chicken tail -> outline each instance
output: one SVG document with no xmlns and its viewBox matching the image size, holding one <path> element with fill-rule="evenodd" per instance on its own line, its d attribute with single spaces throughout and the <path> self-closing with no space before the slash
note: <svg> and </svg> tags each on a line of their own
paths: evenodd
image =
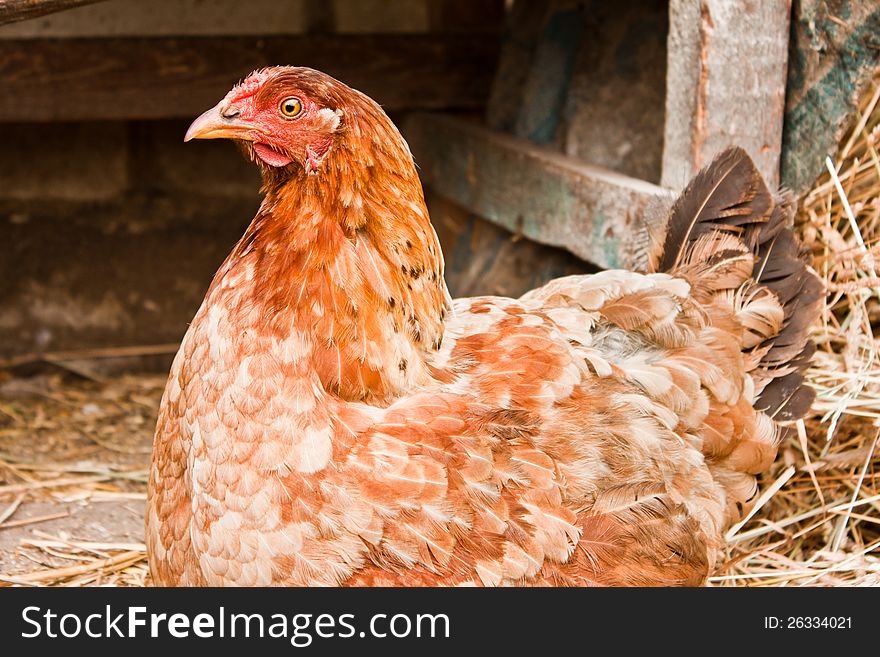
<svg viewBox="0 0 880 657">
<path fill-rule="evenodd" d="M 792 231 L 794 203 L 790 193 L 772 194 L 747 153 L 740 148 L 730 148 L 718 155 L 712 163 L 697 174 L 672 207 L 664 232 L 649 257 L 651 271 L 670 272 L 691 282 L 693 298 L 702 305 L 730 304 L 743 330 L 743 350 L 747 369 L 755 386 L 755 408 L 777 422 L 796 420 L 807 414 L 815 395 L 813 389 L 804 384 L 804 373 L 816 348 L 809 336 L 810 326 L 818 317 L 824 292 L 822 283 L 807 263 L 804 249 Z"/>
</svg>

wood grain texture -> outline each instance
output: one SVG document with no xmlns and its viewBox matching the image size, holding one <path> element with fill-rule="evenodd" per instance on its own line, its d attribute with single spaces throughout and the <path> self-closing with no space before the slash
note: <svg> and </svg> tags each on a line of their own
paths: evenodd
<svg viewBox="0 0 880 657">
<path fill-rule="evenodd" d="M 4 0 L 0 5 L 0 25 L 31 19 L 69 9 L 99 2 L 104 0 Z"/>
<path fill-rule="evenodd" d="M 232 82 L 256 68 L 283 63 L 309 66 L 331 73 L 376 98 L 387 108 L 459 109 L 485 106 L 499 45 L 496 40 L 482 35 L 449 34 L 445 35 L 317 35 L 263 38 L 235 37 L 80 39 L 41 41 L 18 40 L 0 41 L 0 83 L 5 91 L 0 97 L 0 121 L 26 121 L 150 119 L 194 116 L 217 101 Z"/>
<path fill-rule="evenodd" d="M 799 0 L 794 6 L 792 31 L 791 60 L 789 65 L 781 169 L 782 183 L 799 194 L 806 192 L 823 171 L 825 156 L 836 152 L 843 133 L 854 121 L 860 96 L 880 69 L 880 0 Z"/>
<path fill-rule="evenodd" d="M 603 267 L 618 267 L 636 264 L 640 252 L 644 252 L 646 219 L 655 209 L 671 204 L 671 193 L 657 186 L 597 167 L 585 164 L 523 140 L 491 131 L 474 124 L 441 116 L 418 114 L 406 121 L 404 132 L 412 148 L 424 182 L 437 192 L 495 223 L 542 243 L 563 247 L 578 256 Z"/>
<path fill-rule="evenodd" d="M 716 0 L 673 0 L 670 4 L 670 28 L 668 40 L 666 119 L 661 185 L 679 189 L 716 154 L 732 145 L 742 146 L 752 157 L 771 188 L 776 188 L 779 180 L 779 162 L 785 94 L 791 0 L 766 0 L 761 2 Z"/>
</svg>

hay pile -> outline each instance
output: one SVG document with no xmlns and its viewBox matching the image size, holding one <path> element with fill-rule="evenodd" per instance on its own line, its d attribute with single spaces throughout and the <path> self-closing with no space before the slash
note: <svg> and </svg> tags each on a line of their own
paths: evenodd
<svg viewBox="0 0 880 657">
<path fill-rule="evenodd" d="M 799 213 L 798 230 L 813 255 L 814 268 L 824 280 L 828 290 L 822 324 L 814 328 L 818 351 L 807 380 L 819 393 L 811 416 L 788 437 L 773 468 L 763 478 L 759 507 L 749 522 L 730 531 L 726 563 L 722 563 L 710 583 L 718 585 L 797 585 L 860 586 L 880 585 L 880 340 L 875 335 L 880 318 L 880 116 L 880 76 L 865 96 L 858 122 L 844 139 L 837 159 L 804 199 Z"/>
</svg>

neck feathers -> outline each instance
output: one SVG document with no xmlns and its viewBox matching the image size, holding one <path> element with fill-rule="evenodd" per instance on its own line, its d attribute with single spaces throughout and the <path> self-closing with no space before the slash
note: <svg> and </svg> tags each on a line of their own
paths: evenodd
<svg viewBox="0 0 880 657">
<path fill-rule="evenodd" d="M 240 301 L 239 307 L 281 337 L 293 330 L 307 337 L 311 362 L 326 391 L 351 400 L 388 400 L 427 379 L 425 358 L 440 347 L 449 298 L 443 278 L 443 261 L 437 237 L 429 221 L 421 187 L 408 147 L 379 107 L 375 126 L 362 116 L 346 125 L 317 172 L 297 171 L 285 180 L 266 180 L 266 196 L 260 210 L 217 278 L 234 269 L 250 268 L 248 293 Z"/>
</svg>

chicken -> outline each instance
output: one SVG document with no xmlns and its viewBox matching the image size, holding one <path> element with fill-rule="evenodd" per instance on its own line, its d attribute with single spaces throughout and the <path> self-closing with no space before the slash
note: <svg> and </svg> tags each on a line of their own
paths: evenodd
<svg viewBox="0 0 880 657">
<path fill-rule="evenodd" d="M 822 291 L 790 229 L 791 201 L 771 195 L 747 154 L 728 149 L 694 179 L 673 207 L 651 253 L 647 272 L 617 271 L 558 279 L 517 299 L 486 297 L 451 300 L 444 284 L 443 259 L 408 145 L 374 101 L 320 71 L 280 66 L 253 73 L 192 124 L 185 138 L 233 138 L 262 171 L 264 199 L 256 217 L 218 271 L 179 348 L 161 404 L 150 473 L 146 529 L 151 575 L 158 585 L 699 585 L 712 570 L 725 528 L 743 516 L 756 496 L 756 475 L 772 464 L 784 424 L 805 414 L 814 396 L 802 376 L 814 348 L 807 337 Z"/>
</svg>

